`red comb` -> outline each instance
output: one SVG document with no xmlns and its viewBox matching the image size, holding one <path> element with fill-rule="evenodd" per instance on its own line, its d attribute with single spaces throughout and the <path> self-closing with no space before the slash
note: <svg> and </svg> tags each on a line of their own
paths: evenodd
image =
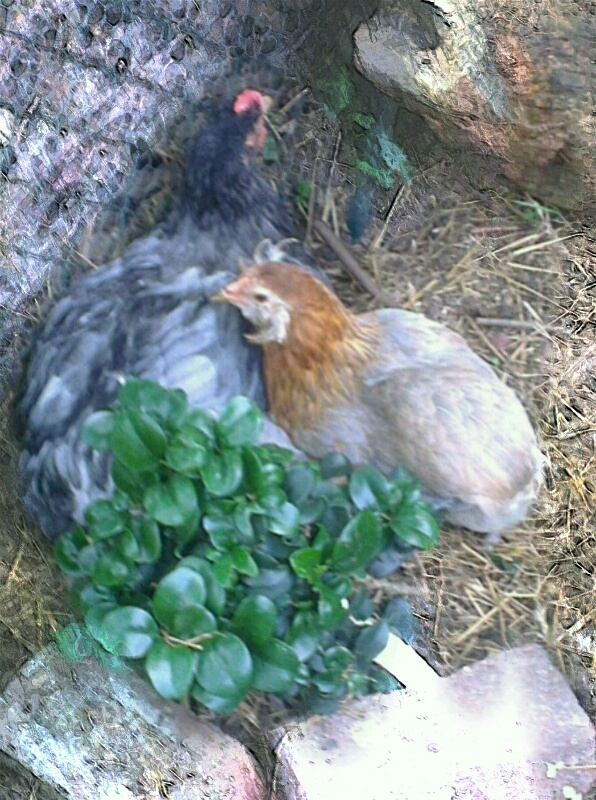
<svg viewBox="0 0 596 800">
<path fill-rule="evenodd" d="M 244 114 L 257 109 L 263 113 L 266 109 L 266 104 L 264 96 L 256 90 L 246 89 L 237 96 L 234 102 L 233 109 L 234 113 L 239 114 Z"/>
</svg>

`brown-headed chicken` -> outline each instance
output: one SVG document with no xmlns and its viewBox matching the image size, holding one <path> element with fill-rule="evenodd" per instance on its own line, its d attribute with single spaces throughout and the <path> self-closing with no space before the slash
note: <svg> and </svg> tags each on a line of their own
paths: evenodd
<svg viewBox="0 0 596 800">
<path fill-rule="evenodd" d="M 426 499 L 451 522 L 488 535 L 492 541 L 525 517 L 540 486 L 543 459 L 527 414 L 515 393 L 498 379 L 490 367 L 473 352 L 461 336 L 419 314 L 389 308 L 355 316 L 326 286 L 296 266 L 280 271 L 278 263 L 251 267 L 217 297 L 234 305 L 255 328 L 246 338 L 263 347 L 265 383 L 270 413 L 299 449 L 316 459 L 333 451 L 342 453 L 355 464 L 369 463 L 387 474 L 403 464 L 423 485 Z"/>
</svg>

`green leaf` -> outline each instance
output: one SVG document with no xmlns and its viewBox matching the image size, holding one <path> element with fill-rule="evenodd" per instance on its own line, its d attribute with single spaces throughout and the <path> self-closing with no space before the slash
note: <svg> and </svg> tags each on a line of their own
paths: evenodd
<svg viewBox="0 0 596 800">
<path fill-rule="evenodd" d="M 253 679 L 253 663 L 250 652 L 242 640 L 233 634 L 229 633 L 223 633 L 215 636 L 205 644 L 199 658 L 196 670 L 196 678 L 201 687 L 213 695 L 231 698 L 243 694 L 251 687 Z"/>
<path fill-rule="evenodd" d="M 128 418 L 139 438 L 156 459 L 161 459 L 165 453 L 166 447 L 166 437 L 162 428 L 156 420 L 146 411 L 137 409 L 130 409 L 127 414 Z"/>
<path fill-rule="evenodd" d="M 354 663 L 355 658 L 352 652 L 344 646 L 334 646 L 325 651 L 323 658 L 324 664 L 328 671 L 341 675 Z"/>
<path fill-rule="evenodd" d="M 352 574 L 363 570 L 380 551 L 383 541 L 380 525 L 374 514 L 368 509 L 361 512 L 346 525 L 333 548 L 330 564 L 332 569 L 339 573 L 346 574 Z"/>
<path fill-rule="evenodd" d="M 288 498 L 293 504 L 299 507 L 309 496 L 316 483 L 316 469 L 313 465 L 299 464 L 286 471 L 285 487 Z"/>
<path fill-rule="evenodd" d="M 132 520 L 132 531 L 138 543 L 139 551 L 135 561 L 142 563 L 155 563 L 160 559 L 162 551 L 162 541 L 159 527 L 155 520 L 145 517 L 134 517 Z"/>
<path fill-rule="evenodd" d="M 339 478 L 348 476 L 351 471 L 351 463 L 344 455 L 337 453 L 331 453 L 323 458 L 319 464 L 322 479 L 328 480 L 334 478 Z"/>
<path fill-rule="evenodd" d="M 203 605 L 194 604 L 186 606 L 174 614 L 171 629 L 172 634 L 178 638 L 184 640 L 192 640 L 213 632 L 217 630 L 217 621 L 213 614 Z"/>
<path fill-rule="evenodd" d="M 220 453 L 212 453 L 201 470 L 201 476 L 207 490 L 216 497 L 226 497 L 234 494 L 241 485 L 243 477 L 243 464 L 241 451 L 224 448 Z"/>
<path fill-rule="evenodd" d="M 194 679 L 194 673 L 198 658 L 198 654 L 190 649 L 181 647 L 173 647 L 161 640 L 157 640 L 147 653 L 145 661 L 145 669 L 152 684 L 161 697 L 171 700 L 179 700 L 188 694 Z"/>
<path fill-rule="evenodd" d="M 123 587 L 129 582 L 132 572 L 132 566 L 131 562 L 115 552 L 109 551 L 102 554 L 97 560 L 93 569 L 93 581 L 97 584 L 110 588 Z"/>
<path fill-rule="evenodd" d="M 420 633 L 420 628 L 414 616 L 412 608 L 410 604 L 405 597 L 398 596 L 393 598 L 387 604 L 383 611 L 382 618 L 389 626 L 391 631 L 397 635 L 408 644 L 413 646 L 416 642 Z"/>
<path fill-rule="evenodd" d="M 269 533 L 266 527 L 266 521 L 264 517 L 256 517 L 257 523 L 255 527 L 258 531 L 258 538 L 259 544 L 257 550 L 259 567 L 264 569 L 275 568 L 281 562 L 286 562 L 290 554 L 296 549 L 293 545 L 296 540 L 290 541 L 277 535 Z M 260 523 L 265 520 L 265 525 L 261 531 Z"/>
<path fill-rule="evenodd" d="M 380 508 L 384 508 L 388 501 L 390 496 L 390 488 L 387 480 L 377 471 L 369 467 L 355 469 L 350 478 L 349 487 L 350 496 L 356 506 L 359 510 L 370 508 L 375 509 Z"/>
<path fill-rule="evenodd" d="M 311 189 L 311 181 L 301 181 L 296 184 L 295 191 L 295 201 L 299 208 L 306 212 L 308 208 Z"/>
<path fill-rule="evenodd" d="M 252 516 L 256 510 L 260 510 L 260 507 L 253 504 L 247 505 L 244 500 L 236 504 L 233 514 L 233 521 L 235 530 L 237 534 L 236 539 L 243 544 L 248 545 L 253 545 L 256 539 L 252 523 Z"/>
<path fill-rule="evenodd" d="M 180 428 L 179 433 L 181 440 L 204 445 L 209 449 L 216 444 L 217 438 L 217 426 L 215 420 L 207 413 L 199 409 L 193 409 L 187 413 L 184 423 Z"/>
<path fill-rule="evenodd" d="M 325 509 L 317 523 L 327 529 L 332 538 L 336 539 L 341 533 L 352 518 L 353 512 L 346 508 L 339 506 L 332 506 Z"/>
<path fill-rule="evenodd" d="M 257 565 L 247 548 L 238 546 L 231 551 L 232 561 L 235 569 L 241 574 L 254 578 L 260 573 Z"/>
<path fill-rule="evenodd" d="M 349 577 L 327 574 L 325 585 L 335 593 L 344 603 L 350 598 L 353 593 L 353 585 L 352 581 Z"/>
<path fill-rule="evenodd" d="M 85 611 L 85 624 L 89 633 L 95 640 L 100 641 L 105 634 L 105 630 L 103 622 L 106 615 L 119 607 L 115 602 L 108 602 L 102 601 L 96 603 Z"/>
<path fill-rule="evenodd" d="M 84 422 L 81 432 L 81 440 L 86 444 L 96 450 L 100 451 L 104 451 L 111 448 L 111 437 L 114 425 L 114 412 L 110 410 L 103 410 L 90 414 Z"/>
<path fill-rule="evenodd" d="M 122 557 L 127 562 L 136 562 L 140 553 L 140 548 L 136 538 L 131 530 L 123 530 L 117 537 L 113 543 L 112 547 L 112 551 Z"/>
<path fill-rule="evenodd" d="M 103 605 L 108 604 L 116 605 L 115 594 L 111 590 L 104 587 L 96 586 L 88 582 L 77 582 L 73 589 L 73 599 L 76 607 L 84 615 L 90 610 Z"/>
<path fill-rule="evenodd" d="M 85 520 L 90 529 L 89 534 L 93 540 L 97 541 L 111 537 L 123 530 L 125 526 L 125 519 L 122 514 L 115 510 L 111 501 L 107 500 L 98 500 L 86 509 L 85 514 Z"/>
<path fill-rule="evenodd" d="M 84 574 L 79 564 L 79 552 L 70 535 L 63 535 L 55 542 L 53 550 L 58 565 L 63 572 L 74 577 Z"/>
<path fill-rule="evenodd" d="M 141 503 L 144 493 L 148 486 L 158 481 L 156 472 L 158 465 L 154 465 L 156 471 L 150 472 L 131 472 L 126 466 L 116 459 L 112 459 L 111 472 L 114 483 L 116 487 L 121 493 L 129 498 L 135 504 Z"/>
<path fill-rule="evenodd" d="M 243 451 L 242 457 L 243 459 L 243 470 L 246 493 L 258 498 L 263 494 L 268 483 L 267 477 L 260 460 L 254 450 L 247 447 Z"/>
<path fill-rule="evenodd" d="M 159 583 L 153 595 L 153 612 L 158 622 L 172 632 L 175 616 L 178 612 L 189 606 L 203 605 L 207 594 L 204 580 L 198 573 L 187 567 L 178 567 L 163 578 Z"/>
<path fill-rule="evenodd" d="M 153 414 L 160 420 L 175 426 L 180 419 L 184 417 L 188 404 L 185 393 L 180 390 L 168 390 L 158 384 L 149 381 L 134 379 L 129 379 L 119 391 L 118 396 L 118 403 L 124 408 L 136 411 L 140 410 Z"/>
<path fill-rule="evenodd" d="M 300 663 L 294 649 L 278 639 L 273 639 L 267 642 L 266 647 L 253 651 L 254 674 L 253 679 L 254 688 L 263 692 L 278 694 L 283 694 L 292 688 L 299 674 Z"/>
<path fill-rule="evenodd" d="M 207 505 L 202 521 L 202 525 L 209 537 L 211 542 L 216 549 L 224 551 L 229 549 L 235 541 L 235 536 L 236 530 L 234 518 L 235 505 L 233 501 L 227 500 L 218 500 Z"/>
<path fill-rule="evenodd" d="M 323 558 L 330 547 L 332 541 L 328 531 L 325 527 L 321 525 L 312 543 L 312 548 L 320 552 Z"/>
<path fill-rule="evenodd" d="M 253 449 L 258 455 L 266 484 L 270 488 L 281 488 L 285 480 L 285 474 L 286 466 L 293 459 L 293 454 L 289 451 L 283 450 L 274 446 L 260 446 Z"/>
<path fill-rule="evenodd" d="M 261 569 L 258 576 L 254 578 L 246 578 L 244 582 L 250 589 L 250 594 L 261 594 L 269 598 L 274 601 L 290 597 L 294 581 L 288 567 L 283 566 L 273 569 Z"/>
<path fill-rule="evenodd" d="M 116 512 L 123 513 L 128 519 L 128 514 L 131 509 L 131 499 L 123 492 L 117 488 L 113 492 L 110 502 Z"/>
<path fill-rule="evenodd" d="M 262 595 L 253 595 L 242 600 L 236 609 L 232 621 L 232 630 L 252 648 L 264 646 L 272 639 L 276 630 L 278 619 L 277 607 L 270 599 Z"/>
<path fill-rule="evenodd" d="M 419 500 L 421 491 L 419 482 L 414 477 L 403 465 L 399 465 L 391 472 L 390 479 L 394 491 L 398 498 L 402 493 L 406 501 L 410 502 Z M 392 497 L 392 501 L 395 502 L 395 498 Z"/>
<path fill-rule="evenodd" d="M 265 163 L 273 163 L 278 161 L 280 153 L 280 147 L 278 142 L 274 136 L 270 134 L 266 138 L 262 148 L 262 157 Z"/>
<path fill-rule="evenodd" d="M 284 502 L 281 508 L 269 511 L 269 530 L 274 533 L 291 539 L 300 529 L 300 513 L 296 507 L 292 503 Z"/>
<path fill-rule="evenodd" d="M 195 477 L 199 476 L 202 468 L 205 464 L 209 456 L 209 452 L 206 447 L 196 444 L 189 445 L 179 441 L 174 441 L 168 447 L 165 454 L 165 461 L 171 469 L 177 472 Z"/>
<path fill-rule="evenodd" d="M 320 639 L 320 635 L 317 617 L 310 611 L 299 611 L 295 616 L 289 631 L 285 638 L 287 643 L 294 649 L 299 660 L 302 662 L 308 661 L 319 647 Z"/>
<path fill-rule="evenodd" d="M 315 522 L 319 521 L 327 508 L 327 504 L 322 497 L 316 497 L 305 501 L 299 505 L 300 515 L 300 525 L 311 525 Z"/>
<path fill-rule="evenodd" d="M 321 586 L 317 588 L 319 594 L 318 611 L 321 625 L 326 629 L 331 629 L 341 624 L 347 616 L 347 611 L 342 604 L 342 599 L 331 589 L 325 586 Z"/>
<path fill-rule="evenodd" d="M 208 562 L 203 559 L 192 556 L 182 559 L 179 563 L 179 567 L 185 566 L 194 571 L 202 577 L 205 584 L 207 595 L 205 601 L 205 605 L 212 613 L 218 617 L 222 615 L 226 604 L 226 593 L 222 586 L 216 580 L 212 566 Z"/>
<path fill-rule="evenodd" d="M 312 681 L 321 693 L 337 700 L 340 700 L 347 696 L 348 689 L 347 682 L 342 674 L 335 671 L 325 671 L 321 673 L 313 675 Z"/>
<path fill-rule="evenodd" d="M 376 605 L 370 597 L 366 590 L 363 587 L 350 601 L 350 617 L 355 620 L 362 622 L 367 620 L 373 616 L 376 612 Z"/>
<path fill-rule="evenodd" d="M 217 582 L 224 588 L 231 588 L 235 582 L 235 573 L 232 555 L 230 553 L 226 553 L 217 558 L 217 559 L 213 564 L 213 573 Z"/>
<path fill-rule="evenodd" d="M 85 575 L 91 575 L 97 564 L 100 556 L 104 554 L 105 549 L 95 543 L 91 543 L 82 547 L 78 553 L 78 560 L 79 566 Z"/>
<path fill-rule="evenodd" d="M 182 525 L 175 528 L 175 537 L 176 545 L 175 554 L 178 558 L 184 552 L 186 547 L 191 541 L 195 540 L 201 536 L 200 526 L 201 516 L 198 506 L 194 513 Z"/>
<path fill-rule="evenodd" d="M 373 670 L 371 676 L 362 688 L 364 689 L 358 694 L 364 694 L 370 692 L 388 694 L 396 690 L 399 686 L 397 679 L 389 673 L 377 668 Z"/>
<path fill-rule="evenodd" d="M 263 430 L 263 420 L 261 412 L 255 404 L 246 397 L 239 396 L 232 399 L 226 406 L 219 417 L 217 425 L 222 442 L 231 447 L 248 446 L 257 445 Z"/>
<path fill-rule="evenodd" d="M 259 504 L 265 510 L 274 514 L 282 509 L 287 500 L 285 493 L 281 488 L 274 486 L 267 486 L 259 498 Z"/>
<path fill-rule="evenodd" d="M 398 508 L 390 524 L 391 529 L 400 540 L 420 549 L 427 550 L 437 545 L 439 540 L 439 524 L 428 507 L 421 505 L 405 505 Z"/>
<path fill-rule="evenodd" d="M 199 684 L 196 681 L 191 690 L 191 696 L 196 700 L 201 703 L 213 712 L 219 714 L 228 714 L 234 711 L 244 699 L 248 692 L 244 691 L 229 697 L 221 697 L 208 692 Z"/>
<path fill-rule="evenodd" d="M 125 412 L 118 412 L 116 416 L 111 440 L 111 444 L 115 458 L 119 461 L 129 470 L 133 472 L 144 472 L 153 470 L 156 466 L 157 461 L 138 435 L 131 421 Z"/>
<path fill-rule="evenodd" d="M 118 655 L 133 659 L 143 658 L 158 636 L 158 629 L 153 617 L 141 608 L 129 606 L 123 606 L 108 612 L 101 621 L 101 635 L 96 637 L 107 650 Z"/>
<path fill-rule="evenodd" d="M 321 571 L 320 567 L 322 560 L 322 555 L 321 551 L 313 548 L 304 548 L 293 553 L 290 557 L 290 562 L 293 570 L 298 577 L 312 583 L 320 579 L 325 570 Z"/>
<path fill-rule="evenodd" d="M 148 514 L 159 523 L 172 527 L 180 527 L 193 521 L 198 512 L 198 499 L 193 483 L 188 477 L 181 475 L 173 475 L 164 483 L 154 486 L 150 486 L 144 494 L 143 505 Z"/>
<path fill-rule="evenodd" d="M 385 621 L 381 621 L 375 625 L 362 629 L 356 640 L 353 650 L 354 654 L 367 661 L 371 661 L 384 650 L 387 644 L 389 636 L 389 627 Z"/>
<path fill-rule="evenodd" d="M 322 716 L 328 716 L 336 712 L 338 709 L 342 698 L 336 697 L 335 696 L 329 697 L 321 694 L 313 689 L 308 695 L 306 699 L 305 704 L 311 714 L 316 714 Z"/>
</svg>

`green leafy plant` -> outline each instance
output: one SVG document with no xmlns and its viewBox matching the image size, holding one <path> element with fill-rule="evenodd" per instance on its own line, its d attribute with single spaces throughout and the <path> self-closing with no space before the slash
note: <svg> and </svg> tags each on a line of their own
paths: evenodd
<svg viewBox="0 0 596 800">
<path fill-rule="evenodd" d="M 552 221 L 558 222 L 564 219 L 562 214 L 558 209 L 546 206 L 531 198 L 527 200 L 517 200 L 513 201 L 513 205 L 517 213 L 521 216 L 523 220 L 534 225 L 540 225 Z"/>
<path fill-rule="evenodd" d="M 345 459 L 333 454 L 318 464 L 296 460 L 293 454 L 275 447 L 258 445 L 263 423 L 260 411 L 247 398 L 234 398 L 217 419 L 189 406 L 183 391 L 169 391 L 149 382 L 133 380 L 123 385 L 114 408 L 91 415 L 82 436 L 95 449 L 112 451 L 113 497 L 93 503 L 86 511 L 85 524 L 59 538 L 54 549 L 60 567 L 74 579 L 73 592 L 91 635 L 110 653 L 139 662 L 161 697 L 178 700 L 189 695 L 215 712 L 229 713 L 252 691 L 271 693 L 319 712 L 330 711 L 346 696 L 386 690 L 391 682 L 371 661 L 384 648 L 395 613 L 378 611 L 362 586 L 367 567 L 389 546 L 407 555 L 414 548 L 429 548 L 437 542 L 438 526 L 411 478 L 402 471 L 389 480 L 370 468 L 353 469 Z"/>
<path fill-rule="evenodd" d="M 309 202 L 312 189 L 312 185 L 310 181 L 301 181 L 295 186 L 294 198 L 296 205 L 301 212 L 306 215 L 308 212 Z"/>
</svg>

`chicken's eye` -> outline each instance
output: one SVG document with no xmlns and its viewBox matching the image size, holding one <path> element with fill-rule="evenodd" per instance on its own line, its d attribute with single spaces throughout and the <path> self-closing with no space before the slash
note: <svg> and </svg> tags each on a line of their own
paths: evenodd
<svg viewBox="0 0 596 800">
<path fill-rule="evenodd" d="M 253 292 L 253 296 L 256 302 L 261 303 L 265 302 L 269 299 L 269 295 L 265 290 L 261 289 L 257 289 Z"/>
</svg>

